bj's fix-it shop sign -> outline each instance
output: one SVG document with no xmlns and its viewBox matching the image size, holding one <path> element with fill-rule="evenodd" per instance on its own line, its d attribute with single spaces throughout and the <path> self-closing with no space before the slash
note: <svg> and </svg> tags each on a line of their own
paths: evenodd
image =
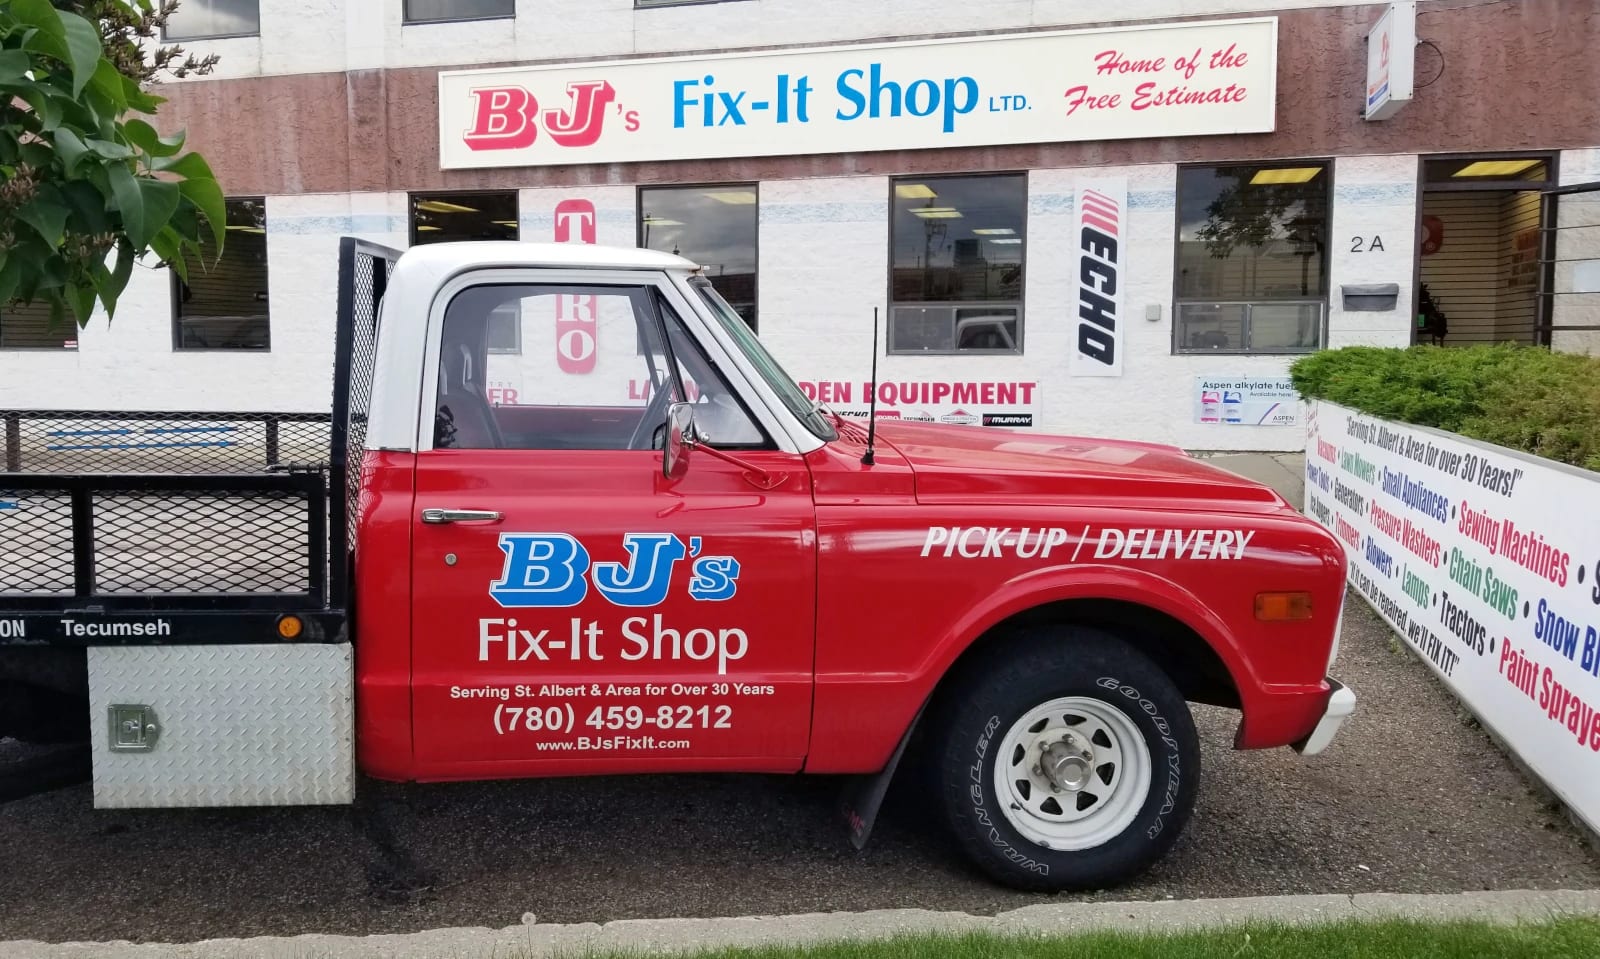
<svg viewBox="0 0 1600 959">
<path fill-rule="evenodd" d="M 440 72 L 440 164 L 444 169 L 802 154 L 1046 142 L 1269 132 L 1275 125 L 1277 19 L 1268 17 L 1194 23 L 836 47 L 755 53 Z"/>
</svg>

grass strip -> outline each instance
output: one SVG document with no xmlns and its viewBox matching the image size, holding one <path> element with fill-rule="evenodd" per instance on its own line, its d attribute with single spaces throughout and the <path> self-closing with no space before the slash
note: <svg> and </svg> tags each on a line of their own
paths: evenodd
<svg viewBox="0 0 1600 959">
<path fill-rule="evenodd" d="M 1255 923 L 1176 933 L 1097 932 L 1063 936 L 943 935 L 910 935 L 875 941 L 744 948 L 723 948 L 677 953 L 691 959 L 991 959 L 1600 959 L 1600 917 L 1568 917 L 1548 921 L 1506 925 L 1477 922 L 1440 922 L 1400 920 L 1373 922 L 1345 921 L 1314 925 Z M 590 952 L 586 959 L 630 959 L 640 953 Z"/>
</svg>

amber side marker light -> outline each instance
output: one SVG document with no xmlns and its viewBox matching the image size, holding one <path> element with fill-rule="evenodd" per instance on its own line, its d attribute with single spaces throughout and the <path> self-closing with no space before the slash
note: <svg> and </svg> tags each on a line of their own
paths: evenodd
<svg viewBox="0 0 1600 959">
<path fill-rule="evenodd" d="M 1255 616 L 1260 621 L 1292 621 L 1307 620 L 1312 617 L 1312 607 L 1311 594 L 1307 592 L 1268 592 L 1256 594 L 1254 606 Z"/>
<path fill-rule="evenodd" d="M 298 616 L 292 615 L 286 615 L 279 618 L 277 622 L 277 632 L 283 639 L 292 640 L 298 638 L 303 632 L 304 624 Z M 1259 614 L 1259 597 L 1258 599 L 1258 616 Z"/>
</svg>

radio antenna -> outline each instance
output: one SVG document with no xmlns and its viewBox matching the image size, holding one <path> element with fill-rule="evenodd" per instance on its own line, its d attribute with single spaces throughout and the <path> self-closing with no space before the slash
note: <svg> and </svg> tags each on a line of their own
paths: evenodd
<svg viewBox="0 0 1600 959">
<path fill-rule="evenodd" d="M 876 404 L 878 388 L 877 375 L 877 362 L 878 358 L 877 341 L 879 318 L 879 309 L 874 307 L 872 353 L 872 366 L 869 402 L 869 421 L 867 443 L 861 461 L 863 465 L 872 466 L 875 462 L 874 448 L 876 420 Z"/>
</svg>

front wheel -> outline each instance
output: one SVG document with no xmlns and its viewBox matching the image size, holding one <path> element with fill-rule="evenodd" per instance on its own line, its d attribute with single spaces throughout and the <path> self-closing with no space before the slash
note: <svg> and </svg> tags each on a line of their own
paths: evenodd
<svg viewBox="0 0 1600 959">
<path fill-rule="evenodd" d="M 947 700 L 936 743 L 946 813 L 959 845 L 980 868 L 1008 886 L 1043 891 L 1101 888 L 1123 882 L 1148 868 L 1171 848 L 1191 813 L 1200 774 L 1198 742 L 1187 704 L 1171 680 L 1142 653 L 1102 632 L 1079 628 L 1062 628 L 1027 634 L 963 678 Z"/>
</svg>

